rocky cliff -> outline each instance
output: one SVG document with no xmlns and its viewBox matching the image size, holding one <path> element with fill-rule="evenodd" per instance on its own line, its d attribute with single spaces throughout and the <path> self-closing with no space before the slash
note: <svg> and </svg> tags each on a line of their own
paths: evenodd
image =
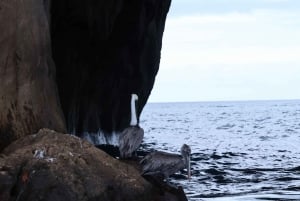
<svg viewBox="0 0 300 201">
<path fill-rule="evenodd" d="M 70 200 L 75 201 L 112 200 L 187 201 L 182 188 L 174 188 L 150 178 L 145 179 L 140 176 L 138 161 L 126 161 L 117 160 L 106 154 L 90 143 L 72 135 L 64 135 L 67 131 L 89 140 L 96 144 L 113 143 L 113 135 L 127 127 L 130 121 L 130 98 L 132 93 L 136 93 L 139 97 L 137 109 L 139 116 L 150 94 L 159 66 L 162 38 L 166 16 L 170 5 L 170 0 L 28 0 L 24 1 L 14 0 L 0 0 L 0 201 L 17 200 Z"/>
<path fill-rule="evenodd" d="M 139 116 L 150 94 L 159 66 L 162 38 L 166 16 L 170 5 L 170 0 L 88 0 L 84 1 L 76 0 L 29 0 L 25 1 L 9 0 L 0 0 L 0 7 L 0 137 L 0 150 L 14 140 L 21 137 L 35 132 L 44 127 L 64 132 L 68 131 L 81 137 L 85 137 L 96 143 L 113 143 L 111 134 L 119 132 L 128 125 L 130 120 L 130 96 L 132 92 L 138 94 L 139 98 L 137 111 Z"/>
<path fill-rule="evenodd" d="M 14 140 L 36 132 L 41 128 L 45 127 L 64 132 L 66 127 L 58 96 L 55 75 L 55 65 L 53 61 L 51 52 L 50 33 L 48 17 L 45 1 L 33 0 L 20 1 L 16 0 L 1 0 L 0 3 L 0 98 L 0 150 Z"/>
<path fill-rule="evenodd" d="M 139 116 L 150 94 L 159 66 L 162 37 L 167 12 L 170 5 L 170 0 L 120 0 L 116 1 L 106 0 L 99 1 L 61 0 L 52 2 L 51 32 L 52 38 L 53 57 L 57 68 L 57 82 L 63 110 L 67 121 L 68 131 L 79 136 L 87 137 L 97 144 L 114 143 L 111 137 L 111 133 L 120 131 L 130 124 L 130 99 L 132 93 L 136 93 L 139 97 L 137 109 Z"/>
</svg>

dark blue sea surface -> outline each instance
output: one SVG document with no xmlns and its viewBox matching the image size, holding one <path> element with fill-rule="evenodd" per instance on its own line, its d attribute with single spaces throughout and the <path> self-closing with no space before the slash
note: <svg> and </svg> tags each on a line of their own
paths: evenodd
<svg viewBox="0 0 300 201">
<path fill-rule="evenodd" d="M 259 101 L 225 102 L 169 103 L 150 103 L 146 105 L 141 116 L 140 125 L 145 129 L 145 136 L 142 149 L 150 150 L 155 149 L 169 152 L 178 153 L 183 143 L 190 145 L 192 150 L 191 162 L 192 172 L 192 180 L 186 180 L 186 171 L 180 172 L 171 178 L 171 182 L 184 188 L 189 200 L 218 201 L 267 201 L 272 200 L 279 201 L 300 200 L 300 101 Z"/>
</svg>

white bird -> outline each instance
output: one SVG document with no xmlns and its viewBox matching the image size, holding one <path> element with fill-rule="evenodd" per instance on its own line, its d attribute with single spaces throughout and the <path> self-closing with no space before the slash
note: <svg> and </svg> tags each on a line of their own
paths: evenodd
<svg viewBox="0 0 300 201">
<path fill-rule="evenodd" d="M 142 166 L 143 170 L 142 174 L 145 175 L 160 175 L 164 177 L 165 179 L 169 177 L 171 175 L 182 169 L 187 168 L 188 174 L 188 176 L 189 180 L 191 176 L 190 169 L 190 158 L 191 150 L 189 146 L 185 144 L 181 147 L 181 155 L 177 154 L 173 154 L 160 151 L 156 151 L 149 154 L 144 157 L 140 162 Z"/>
<path fill-rule="evenodd" d="M 130 126 L 127 128 L 120 134 L 119 139 L 119 145 L 120 157 L 123 158 L 128 158 L 132 157 L 133 152 L 137 150 L 141 143 L 143 139 L 144 135 L 144 131 L 143 129 L 139 127 L 137 119 L 136 108 L 135 102 L 138 100 L 138 96 L 136 94 L 132 94 L 131 99 L 131 117 Z"/>
</svg>

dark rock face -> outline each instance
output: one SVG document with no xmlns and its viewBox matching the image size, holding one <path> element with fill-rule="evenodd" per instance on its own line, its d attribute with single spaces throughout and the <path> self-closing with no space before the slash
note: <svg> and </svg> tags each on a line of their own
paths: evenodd
<svg viewBox="0 0 300 201">
<path fill-rule="evenodd" d="M 0 3 L 0 97 L 0 151 L 12 141 L 26 135 L 36 132 L 41 128 L 46 127 L 60 131 L 65 131 L 65 124 L 58 97 L 55 79 L 55 67 L 51 53 L 49 26 L 47 15 L 47 7 L 45 7 L 47 1 L 33 0 L 20 1 L 16 0 L 1 0 Z"/>
<path fill-rule="evenodd" d="M 18 200 L 27 201 L 41 200 L 50 201 L 91 201 L 95 200 L 108 201 L 116 200 L 129 201 L 157 201 L 169 200 L 172 201 L 187 200 L 182 191 L 177 191 L 173 189 L 158 189 L 141 177 L 139 171 L 132 166 L 115 159 L 106 154 L 89 143 L 79 138 L 68 135 L 61 134 L 47 129 L 41 129 L 37 134 L 27 136 L 14 142 L 5 149 L 0 157 L 0 201 Z"/>
<path fill-rule="evenodd" d="M 69 132 L 81 136 L 85 133 L 104 134 L 101 141 L 91 140 L 95 143 L 109 143 L 108 139 L 113 131 L 120 131 L 129 125 L 130 119 L 130 99 L 133 92 L 139 96 L 137 111 L 139 116 L 151 92 L 159 66 L 163 32 L 167 13 L 170 5 L 171 0 L 120 0 L 116 1 L 108 0 L 95 1 L 89 0 L 85 1 L 77 0 L 53 0 L 51 11 L 51 29 L 53 56 L 57 69 L 57 82 L 63 110 Z"/>
<path fill-rule="evenodd" d="M 151 92 L 159 66 L 163 32 L 166 17 L 171 0 L 101 0 L 97 1 L 89 0 L 84 1 L 78 0 L 29 0 L 25 1 L 9 0 L 1 0 L 0 5 L 0 119 L 0 151 L 11 142 L 25 135 L 36 132 L 41 128 L 46 127 L 62 132 L 66 130 L 81 137 L 91 136 L 90 138 L 95 144 L 110 143 L 113 133 L 123 130 L 130 123 L 130 99 L 132 93 L 136 93 L 139 97 L 137 112 L 139 116 Z"/>
</svg>

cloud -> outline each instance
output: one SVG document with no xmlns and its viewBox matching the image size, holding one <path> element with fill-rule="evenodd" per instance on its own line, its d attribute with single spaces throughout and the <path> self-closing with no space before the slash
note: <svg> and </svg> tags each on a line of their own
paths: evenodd
<svg viewBox="0 0 300 201">
<path fill-rule="evenodd" d="M 269 9 L 256 9 L 249 12 L 240 12 L 220 13 L 174 17 L 167 19 L 164 35 L 160 69 L 150 101 L 207 100 L 249 99 L 296 98 L 300 98 L 295 87 L 300 85 L 298 77 L 300 73 L 300 12 L 295 12 L 291 10 Z"/>
<path fill-rule="evenodd" d="M 181 65 L 188 63 L 197 64 L 249 64 L 287 62 L 299 61 L 300 45 L 300 23 L 293 19 L 300 19 L 300 14 L 263 10 L 258 10 L 250 14 L 231 13 L 220 15 L 207 15 L 189 16 L 170 19 L 167 23 L 164 36 L 162 60 L 164 67 L 171 67 Z"/>
</svg>

